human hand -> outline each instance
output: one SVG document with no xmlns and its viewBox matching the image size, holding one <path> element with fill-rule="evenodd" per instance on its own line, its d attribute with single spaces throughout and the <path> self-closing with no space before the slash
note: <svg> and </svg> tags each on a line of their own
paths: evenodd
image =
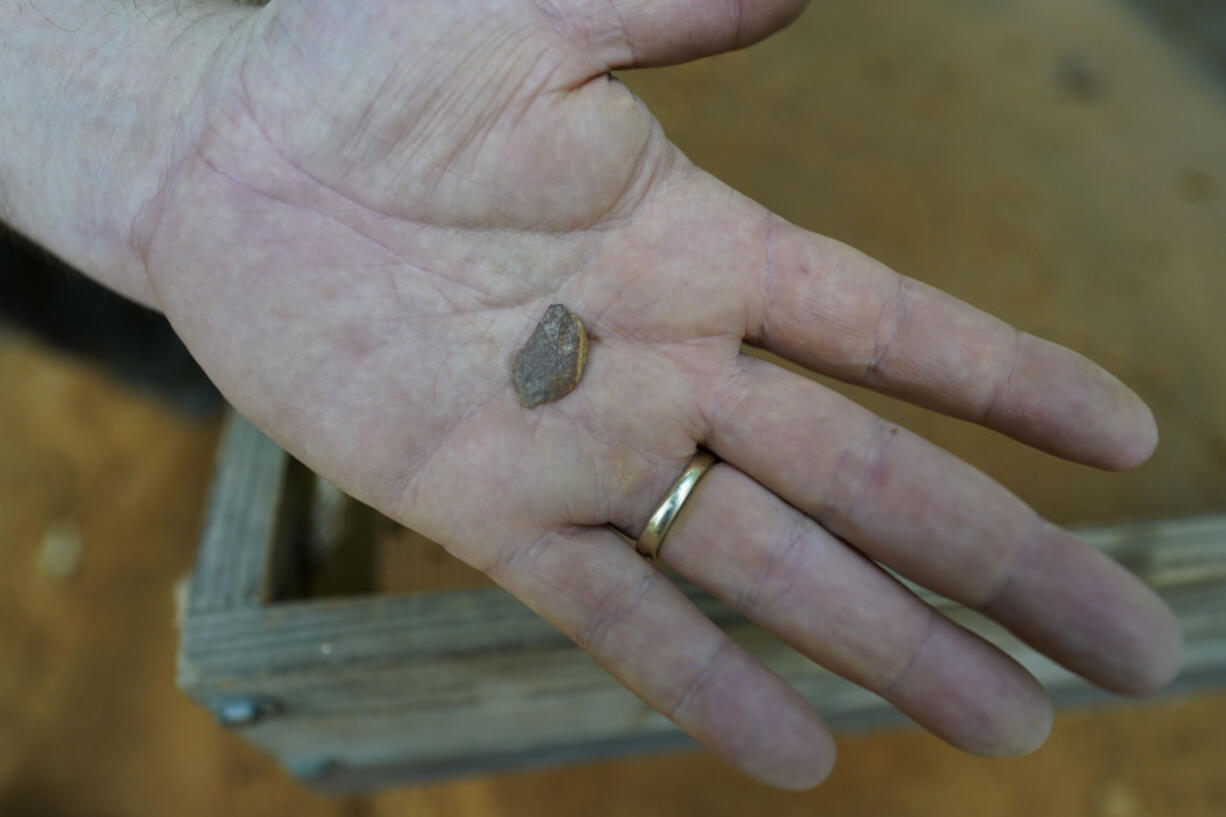
<svg viewBox="0 0 1226 817">
<path fill-rule="evenodd" d="M 1115 469 L 1140 464 L 1156 442 L 1151 415 L 1126 387 L 1078 355 L 1026 335 L 830 240 L 785 223 L 689 164 L 609 68 L 670 63 L 745 44 L 784 24 L 799 8 L 790 0 L 759 4 L 426 0 L 422 3 L 273 2 L 237 16 L 185 105 L 172 163 L 133 228 L 157 303 L 230 400 L 295 455 L 351 493 L 481 569 L 573 638 L 634 692 L 747 774 L 777 786 L 808 787 L 827 774 L 834 749 L 816 714 L 796 693 L 731 641 L 608 526 L 634 537 L 699 444 L 720 457 L 668 539 L 661 559 L 828 668 L 879 693 L 934 733 L 970 751 L 1005 755 L 1033 749 L 1047 733 L 1051 709 L 1037 683 L 1009 657 L 930 610 L 870 560 L 989 614 L 1048 655 L 1106 688 L 1133 695 L 1157 689 L 1176 671 L 1181 639 L 1163 604 L 1114 563 L 1045 521 L 978 471 L 811 381 L 741 352 L 743 340 L 808 367 L 983 424 L 1069 459 Z M 531 410 L 520 407 L 509 381 L 510 362 L 549 304 L 561 302 L 583 319 L 593 339 L 585 374 L 573 394 Z"/>
</svg>

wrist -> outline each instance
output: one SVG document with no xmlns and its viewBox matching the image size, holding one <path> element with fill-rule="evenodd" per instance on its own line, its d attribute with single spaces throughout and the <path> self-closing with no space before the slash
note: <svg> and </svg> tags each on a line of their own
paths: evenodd
<svg viewBox="0 0 1226 817">
<path fill-rule="evenodd" d="M 192 138 L 184 114 L 216 52 L 252 10 L 232 5 L 167 2 L 140 5 L 59 0 L 38 5 L 16 4 L 0 7 L 0 75 L 15 78 L 0 84 L 0 218 L 96 280 L 147 304 L 157 306 L 133 232 L 141 213 L 158 192 L 183 144 Z"/>
</svg>

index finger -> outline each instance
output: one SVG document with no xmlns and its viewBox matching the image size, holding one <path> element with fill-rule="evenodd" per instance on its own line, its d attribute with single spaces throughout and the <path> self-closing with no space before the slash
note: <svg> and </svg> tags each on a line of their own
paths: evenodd
<svg viewBox="0 0 1226 817">
<path fill-rule="evenodd" d="M 992 428 L 1037 448 L 1074 461 L 1109 469 L 1133 468 L 1148 458 L 1157 442 L 1157 431 L 1152 414 L 1136 394 L 1104 369 L 1071 350 L 1030 335 L 939 290 L 899 274 L 845 244 L 809 232 L 763 212 L 746 217 L 766 217 L 761 314 L 747 339 L 810 369 Z"/>
</svg>

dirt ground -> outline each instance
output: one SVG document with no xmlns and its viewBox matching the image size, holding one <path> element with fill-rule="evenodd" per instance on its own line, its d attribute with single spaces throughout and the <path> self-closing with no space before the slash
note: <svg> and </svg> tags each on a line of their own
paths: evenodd
<svg viewBox="0 0 1226 817">
<path fill-rule="evenodd" d="M 1155 459 L 1133 474 L 1103 474 L 1027 450 L 997 435 L 847 388 L 860 400 L 972 461 L 1056 520 L 1067 524 L 1176 516 L 1226 510 L 1226 332 L 1219 314 L 1226 297 L 1226 100 L 1221 85 L 1128 6 L 1105 0 L 929 0 L 817 4 L 786 34 L 747 52 L 626 78 L 695 161 L 799 224 L 838 237 L 913 275 L 1101 361 L 1135 387 L 1154 407 L 1164 439 Z M 688 752 L 387 791 L 371 797 L 338 800 L 312 794 L 181 696 L 174 688 L 173 586 L 190 567 L 218 431 L 217 420 L 186 419 L 160 402 L 20 336 L 0 334 L 0 790 L 1 817 L 143 817 L 147 815 L 589 815 L 876 814 L 903 815 L 1220 815 L 1226 800 L 1226 690 L 1059 715 L 1050 743 L 1028 759 L 972 759 L 913 729 L 840 737 L 838 769 L 825 787 L 803 794 L 777 794 L 744 780 L 702 753 Z"/>
</svg>

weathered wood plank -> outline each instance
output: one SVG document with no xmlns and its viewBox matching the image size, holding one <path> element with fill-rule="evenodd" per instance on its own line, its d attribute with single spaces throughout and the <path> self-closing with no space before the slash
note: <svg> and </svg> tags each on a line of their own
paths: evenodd
<svg viewBox="0 0 1226 817">
<path fill-rule="evenodd" d="M 243 727 L 248 737 L 283 759 L 297 773 L 339 786 L 413 779 L 676 746 L 686 741 L 668 721 L 645 705 L 556 630 L 498 587 L 397 596 L 286 602 L 192 611 L 185 621 L 180 657 L 180 685 L 205 706 L 240 697 L 276 701 L 275 713 Z M 1167 599 L 1184 624 L 1187 646 L 1183 685 L 1226 681 L 1226 516 L 1112 526 L 1081 531 L 1084 538 L 1120 560 Z M 688 582 L 680 582 L 685 593 L 735 639 L 796 687 L 835 728 L 860 729 L 902 717 L 877 697 L 826 672 Z M 1000 645 L 1042 681 L 1058 703 L 1108 697 L 1042 657 L 989 620 L 918 587 L 918 594 L 958 622 Z"/>
<path fill-rule="evenodd" d="M 271 561 L 276 553 L 273 544 L 284 487 L 288 457 L 280 448 L 240 415 L 231 411 L 218 452 L 218 464 L 211 491 L 204 529 L 193 572 L 188 606 L 191 614 L 256 606 L 265 599 Z"/>
<path fill-rule="evenodd" d="M 524 765 L 556 757 L 560 747 L 633 746 L 638 750 L 675 746 L 679 741 L 672 724 L 624 689 L 578 648 L 557 647 L 512 651 L 490 651 L 428 660 L 350 663 L 198 684 L 192 692 L 201 699 L 244 692 L 275 697 L 285 706 L 281 714 L 245 729 L 250 739 L 296 764 L 306 765 L 307 755 L 325 763 L 330 775 L 357 768 L 402 765 L 402 770 L 420 775 L 437 767 L 482 769 L 479 759 L 520 755 Z M 743 623 L 727 628 L 732 637 L 797 688 L 836 729 L 863 729 L 902 718 L 878 697 L 825 671 L 756 627 Z M 1217 585 L 1203 585 L 1165 594 L 1187 629 L 1188 645 L 1183 684 L 1219 683 L 1226 678 L 1226 596 Z M 1108 698 L 976 615 L 955 607 L 950 616 L 994 641 L 1037 676 L 1058 704 Z"/>
<path fill-rule="evenodd" d="M 198 666 L 196 673 L 234 675 L 278 669 L 295 670 L 353 662 L 397 660 L 433 660 L 443 656 L 497 648 L 520 649 L 570 644 L 568 639 L 509 594 L 497 587 L 396 596 L 285 602 L 245 609 L 193 614 L 184 634 L 183 658 Z M 1080 531 L 1082 537 L 1119 560 L 1148 584 L 1158 589 L 1226 581 L 1226 516 L 1113 526 Z M 739 622 L 741 617 L 692 583 L 681 581 L 681 588 L 701 609 L 719 623 Z M 958 606 L 928 590 L 911 585 L 919 597 L 945 611 Z"/>
</svg>

